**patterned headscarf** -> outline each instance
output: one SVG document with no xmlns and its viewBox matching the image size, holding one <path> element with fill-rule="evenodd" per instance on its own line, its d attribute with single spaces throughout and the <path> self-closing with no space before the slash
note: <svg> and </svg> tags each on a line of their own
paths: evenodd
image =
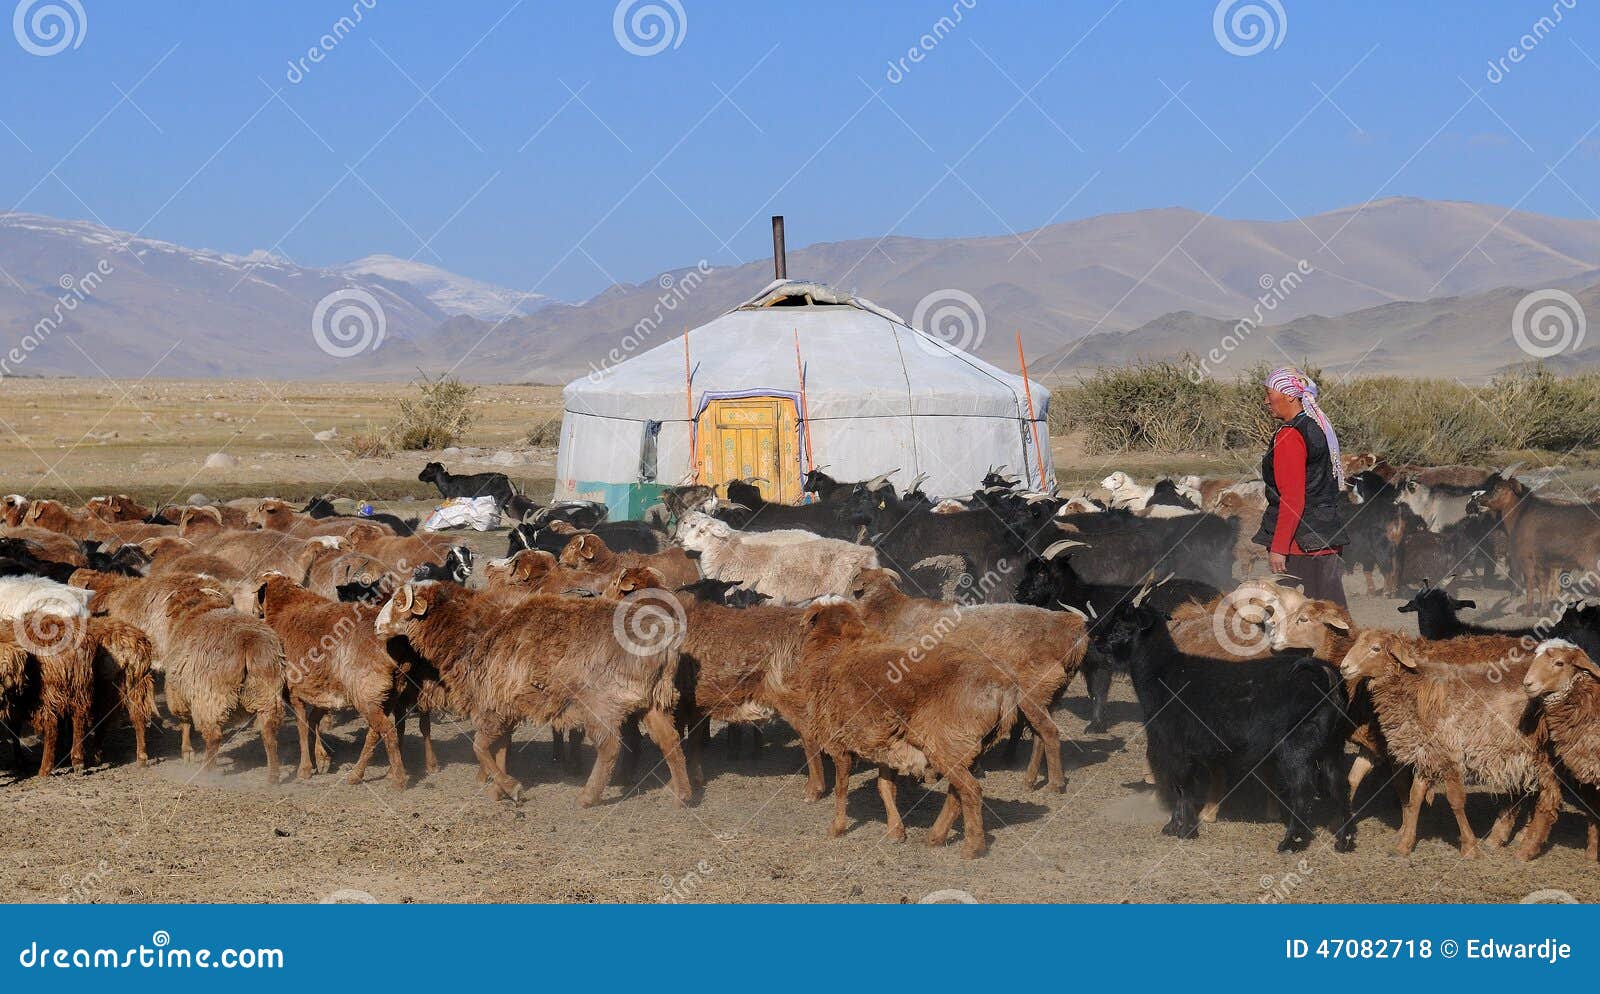
<svg viewBox="0 0 1600 994">
<path fill-rule="evenodd" d="M 1343 490 L 1345 483 L 1339 443 L 1333 426 L 1317 402 L 1318 388 L 1314 381 L 1294 367 L 1281 367 L 1272 371 L 1265 379 L 1265 386 L 1301 401 L 1302 409 L 1316 421 L 1323 432 L 1329 449 L 1333 472 L 1337 485 Z"/>
</svg>

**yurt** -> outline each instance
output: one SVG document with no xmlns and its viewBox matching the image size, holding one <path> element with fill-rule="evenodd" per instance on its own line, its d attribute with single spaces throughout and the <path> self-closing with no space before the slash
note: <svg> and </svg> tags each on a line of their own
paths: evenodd
<svg viewBox="0 0 1600 994">
<path fill-rule="evenodd" d="M 890 472 L 900 487 L 926 473 L 925 492 L 949 496 L 971 494 L 990 468 L 1002 466 L 1034 488 L 1053 485 L 1048 429 L 1049 391 L 1031 382 L 1032 421 L 1025 381 L 911 327 L 893 312 L 817 283 L 779 279 L 743 304 L 678 338 L 568 384 L 564 391 L 564 414 L 556 470 L 556 498 L 604 501 L 614 519 L 638 518 L 665 487 L 693 481 L 712 485 L 753 478 L 768 501 L 801 502 L 801 477 L 808 468 L 821 468 L 837 480 L 859 480 Z"/>
</svg>

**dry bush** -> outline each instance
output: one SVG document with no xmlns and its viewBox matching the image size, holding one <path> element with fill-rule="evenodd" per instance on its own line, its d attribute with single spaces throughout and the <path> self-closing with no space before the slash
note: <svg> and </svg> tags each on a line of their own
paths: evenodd
<svg viewBox="0 0 1600 994">
<path fill-rule="evenodd" d="M 349 444 L 352 454 L 357 458 L 389 458 L 393 453 L 393 448 L 386 429 L 367 427 L 351 436 Z"/>
<path fill-rule="evenodd" d="M 422 372 L 420 381 L 414 383 L 418 396 L 401 400 L 399 418 L 391 430 L 395 447 L 402 450 L 436 450 L 456 445 L 479 418 L 479 413 L 471 408 L 478 388 L 464 384 L 456 377 L 447 374 L 432 379 Z"/>
<path fill-rule="evenodd" d="M 544 421 L 537 425 L 529 434 L 527 438 L 527 445 L 538 447 L 556 447 L 559 443 L 562 424 L 562 418 L 558 416 Z"/>
</svg>

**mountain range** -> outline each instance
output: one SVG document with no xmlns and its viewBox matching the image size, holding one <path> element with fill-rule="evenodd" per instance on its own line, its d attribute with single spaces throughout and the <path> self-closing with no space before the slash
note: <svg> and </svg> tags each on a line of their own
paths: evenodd
<svg viewBox="0 0 1600 994">
<path fill-rule="evenodd" d="M 1014 335 L 1021 333 L 1034 377 L 1074 372 L 1133 358 L 1208 352 L 1269 296 L 1274 305 L 1227 362 L 1306 358 L 1328 369 L 1485 377 L 1526 357 L 1511 341 L 1511 315 L 1528 291 L 1560 287 L 1574 294 L 1589 314 L 1600 302 L 1600 221 L 1564 219 L 1470 203 L 1394 197 L 1290 221 L 1235 220 L 1174 208 L 1104 215 L 1002 236 L 928 239 L 899 236 L 815 244 L 789 252 L 788 273 L 857 292 L 907 318 L 951 298 L 973 300 L 983 316 L 952 333 L 956 341 L 1003 367 L 1017 368 Z M 9 373 L 403 380 L 420 368 L 478 380 L 560 382 L 589 368 L 631 333 L 649 345 L 666 341 L 753 295 L 772 278 L 767 258 L 730 266 L 688 265 L 637 284 L 612 286 L 583 303 L 566 303 L 465 277 L 425 263 L 378 255 L 327 268 L 301 266 L 265 253 L 236 255 L 130 236 L 87 222 L 0 213 L 0 342 L 20 342 L 44 320 L 55 322 Z M 1600 350 L 1584 349 L 1557 356 L 1556 364 L 1579 369 L 1600 360 Z M 323 342 L 342 314 L 353 323 L 320 349 L 314 318 L 324 319 Z M 382 313 L 381 333 L 343 303 Z M 803 230 L 804 217 L 790 216 L 789 231 Z M 63 299 L 79 298 L 56 320 Z"/>
</svg>

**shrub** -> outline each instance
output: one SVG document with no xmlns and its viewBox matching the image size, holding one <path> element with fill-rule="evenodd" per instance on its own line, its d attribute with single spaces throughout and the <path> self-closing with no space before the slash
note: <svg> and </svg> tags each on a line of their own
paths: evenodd
<svg viewBox="0 0 1600 994">
<path fill-rule="evenodd" d="M 531 446 L 542 447 L 554 447 L 559 444 L 562 421 L 560 416 L 547 419 L 536 426 L 528 435 L 527 444 Z"/>
<path fill-rule="evenodd" d="M 471 406 L 478 388 L 464 384 L 456 377 L 444 374 L 432 379 L 422 372 L 420 381 L 414 384 L 418 396 L 401 400 L 399 417 L 391 432 L 395 447 L 404 450 L 434 450 L 456 445 L 478 419 L 479 415 Z"/>
<path fill-rule="evenodd" d="M 358 458 L 387 458 L 393 454 L 393 447 L 385 430 L 371 427 L 367 427 L 351 436 L 350 443 L 351 453 Z"/>
<path fill-rule="evenodd" d="M 1562 377 L 1537 364 L 1508 371 L 1479 388 L 1451 380 L 1384 376 L 1338 381 L 1309 366 L 1306 371 L 1324 387 L 1321 399 L 1346 452 L 1374 451 L 1393 462 L 1443 463 L 1480 461 L 1492 451 L 1530 449 L 1566 450 L 1600 444 L 1600 373 Z M 1055 432 L 1084 431 L 1090 452 L 1264 449 L 1275 425 L 1261 403 L 1265 365 L 1248 371 L 1229 383 L 1190 379 L 1191 359 L 1143 361 L 1122 367 L 1104 368 L 1074 384 L 1059 386 L 1052 398 L 1051 425 Z"/>
</svg>

